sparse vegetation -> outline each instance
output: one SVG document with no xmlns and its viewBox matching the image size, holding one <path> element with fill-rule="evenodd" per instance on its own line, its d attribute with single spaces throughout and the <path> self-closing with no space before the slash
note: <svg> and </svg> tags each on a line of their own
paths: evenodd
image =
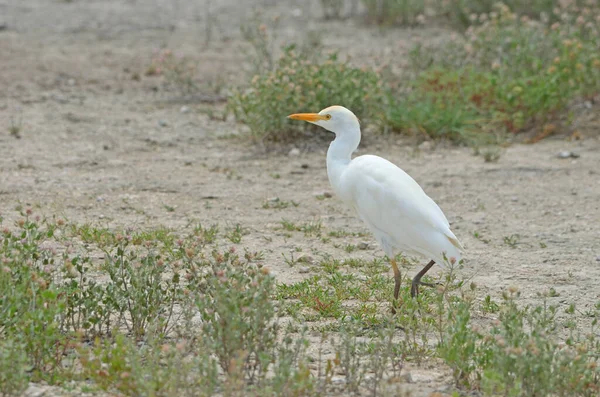
<svg viewBox="0 0 600 397">
<path fill-rule="evenodd" d="M 494 164 L 503 152 L 497 143 L 513 134 L 528 133 L 531 143 L 575 126 L 589 115 L 595 117 L 600 89 L 600 9 L 598 0 L 506 0 L 507 7 L 488 0 L 319 0 L 326 11 L 324 21 L 311 4 L 274 4 L 267 11 L 268 21 L 242 24 L 242 39 L 211 3 L 148 7 L 140 20 L 139 7 L 123 5 L 120 18 L 93 18 L 96 11 L 111 4 L 29 8 L 30 23 L 13 26 L 23 11 L 8 6 L 7 23 L 0 21 L 0 31 L 11 39 L 1 62 L 8 73 L 1 81 L 3 121 L 0 226 L 0 396 L 85 394 L 147 396 L 404 396 L 424 387 L 455 396 L 600 396 L 600 305 L 593 266 L 600 261 L 595 249 L 594 206 L 594 145 L 584 129 L 565 140 L 511 150 L 509 160 Z M 288 123 L 284 116 L 295 111 L 317 111 L 336 102 L 354 109 L 365 127 L 365 151 L 378 152 L 404 166 L 445 209 L 466 249 L 465 265 L 432 268 L 417 299 L 410 296 L 410 279 L 425 264 L 398 254 L 397 261 L 403 278 L 399 301 L 392 300 L 394 282 L 390 265 L 370 232 L 330 193 L 321 154 L 309 153 L 314 144 L 303 142 L 270 158 L 232 137 L 237 133 L 231 112 L 248 125 L 256 141 L 280 141 L 306 135 L 307 123 Z M 396 138 L 377 140 L 374 129 L 472 145 L 480 164 L 464 156 L 465 150 L 431 154 L 426 144 L 397 150 Z M 188 29 L 198 15 L 206 22 L 204 54 L 196 60 L 164 49 L 140 69 L 138 54 L 151 46 L 181 44 L 179 52 L 198 44 Z M 247 85 L 228 87 L 228 105 L 180 104 L 208 85 L 219 91 L 224 81 L 237 82 L 248 76 Z M 65 47 L 64 32 L 77 30 L 81 20 L 73 10 L 87 10 L 85 35 L 71 34 Z M 156 95 L 163 87 L 187 96 L 164 101 Z M 276 37 L 278 7 L 285 11 L 283 37 Z M 35 16 L 62 24 L 36 30 Z M 125 57 L 123 31 L 129 44 L 143 43 Z M 241 1 L 234 17 L 247 14 L 249 5 Z M 424 34 L 418 30 L 432 20 L 437 26 Z M 281 38 L 293 36 L 298 45 L 282 45 Z M 23 106 L 23 115 L 10 113 L 14 106 Z M 522 295 L 506 281 L 527 289 Z M 407 58 L 403 50 L 418 42 Z M 65 13 L 64 19 L 40 13 Z"/>
<path fill-rule="evenodd" d="M 550 395 L 589 396 L 597 394 L 600 389 L 597 352 L 600 345 L 596 337 L 588 337 L 596 332 L 597 318 L 592 321 L 589 334 L 581 332 L 570 332 L 566 340 L 559 330 L 570 321 L 559 319 L 559 308 L 544 301 L 541 305 L 522 308 L 517 305 L 518 291 L 512 287 L 504 295 L 502 304 L 493 308 L 500 313 L 498 320 L 492 323 L 489 330 L 471 326 L 469 308 L 462 303 L 458 305 L 450 312 L 455 319 L 447 330 L 439 349 L 441 357 L 453 368 L 455 379 L 458 385 L 482 390 L 487 395 L 510 395 L 519 396 Z M 573 311 L 568 309 L 563 312 L 570 317 Z"/>
<path fill-rule="evenodd" d="M 0 236 L 0 285 L 5 292 L 0 299 L 0 377 L 2 394 L 19 394 L 30 381 L 44 381 L 56 384 L 87 379 L 89 388 L 131 394 L 187 395 L 191 391 L 206 396 L 222 391 L 258 395 L 304 395 L 325 394 L 334 389 L 330 376 L 340 372 L 346 379 L 341 389 L 354 393 L 384 394 L 392 391 L 389 380 L 400 377 L 404 361 L 440 357 L 453 369 L 457 387 L 518 396 L 545 395 L 550 390 L 567 395 L 586 396 L 597 392 L 600 380 L 597 363 L 596 317 L 589 334 L 580 334 L 573 304 L 563 309 L 557 306 L 519 307 L 517 292 L 511 289 L 500 304 L 488 297 L 481 303 L 481 312 L 495 318 L 487 329 L 472 326 L 475 287 L 465 288 L 452 271 L 438 280 L 439 288 L 423 290 L 417 301 L 411 298 L 409 281 L 402 287 L 397 316 L 389 315 L 393 284 L 386 261 L 347 260 L 342 262 L 327 257 L 316 268 L 318 273 L 296 283 L 278 285 L 262 263 L 262 253 L 247 251 L 241 256 L 235 247 L 219 247 L 219 241 L 242 242 L 235 237 L 244 233 L 239 225 L 220 237 L 216 225 L 208 229 L 198 226 L 180 237 L 167 229 L 115 231 L 34 218 L 31 210 L 26 210 L 13 229 L 4 228 Z M 316 358 L 308 354 L 308 330 L 322 332 L 334 355 Z M 320 223 L 309 223 L 299 226 L 283 221 L 290 232 L 302 231 L 308 236 L 322 232 Z M 103 251 L 103 261 L 98 261 L 92 253 Z M 558 315 L 561 310 L 570 316 L 565 322 Z M 404 258 L 397 258 L 403 266 L 410 265 Z M 559 296 L 553 288 L 547 297 Z M 310 364 L 317 359 L 319 369 Z M 561 323 L 570 331 L 563 333 Z"/>
<path fill-rule="evenodd" d="M 397 96 L 397 104 L 393 105 L 389 113 L 390 126 L 406 132 L 421 133 L 434 137 L 444 137 L 477 145 L 486 142 L 499 131 L 514 133 L 535 128 L 542 133 L 573 100 L 584 99 L 597 94 L 600 90 L 600 60 L 598 56 L 600 33 L 598 22 L 590 11 L 585 12 L 566 7 L 551 12 L 562 21 L 551 24 L 520 17 L 504 5 L 496 5 L 494 11 L 480 16 L 481 24 L 467 29 L 465 41 L 457 37 L 442 46 L 423 48 L 417 46 L 412 53 L 416 76 L 411 86 L 400 89 L 406 93 Z M 485 161 L 495 161 L 497 156 L 490 154 Z"/>
</svg>

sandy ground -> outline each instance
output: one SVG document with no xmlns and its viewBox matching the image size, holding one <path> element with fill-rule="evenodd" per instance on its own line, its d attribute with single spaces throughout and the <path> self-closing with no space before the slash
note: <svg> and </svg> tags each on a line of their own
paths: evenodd
<svg viewBox="0 0 600 397">
<path fill-rule="evenodd" d="M 325 142 L 322 148 L 290 156 L 286 153 L 268 153 L 232 137 L 245 128 L 235 122 L 211 119 L 206 109 L 212 106 L 220 113 L 222 104 L 186 103 L 190 111 L 182 114 L 177 92 L 165 90 L 159 78 L 143 76 L 155 49 L 166 47 L 199 61 L 199 81 L 207 87 L 217 80 L 229 84 L 239 81 L 245 68 L 239 26 L 257 8 L 267 17 L 281 15 L 277 37 L 283 41 L 308 30 L 321 30 L 326 48 L 337 49 L 363 63 L 385 56 L 401 65 L 404 52 L 416 38 L 439 38 L 443 29 L 378 31 L 355 20 L 328 22 L 321 19 L 318 2 L 247 0 L 240 6 L 237 1 L 96 0 L 83 1 L 37 0 L 0 0 L 0 195 L 0 213 L 8 222 L 19 215 L 13 210 L 19 202 L 47 215 L 60 214 L 72 221 L 117 226 L 183 228 L 191 219 L 207 224 L 218 223 L 224 230 L 239 223 L 251 233 L 242 240 L 245 246 L 266 252 L 265 261 L 282 282 L 295 282 L 307 276 L 285 264 L 281 256 L 300 247 L 306 252 L 370 258 L 383 253 L 370 238 L 348 237 L 347 243 L 368 242 L 372 249 L 350 253 L 299 233 L 287 238 L 280 228 L 282 218 L 301 223 L 310 220 L 321 221 L 325 230 L 366 231 L 335 197 L 319 201 L 316 196 L 330 191 L 325 170 Z M 579 116 L 583 140 L 571 141 L 559 136 L 534 145 L 515 144 L 504 150 L 498 163 L 485 163 L 468 148 L 442 147 L 420 150 L 412 140 L 367 135 L 359 153 L 373 153 L 388 158 L 409 172 L 444 210 L 455 231 L 467 248 L 464 277 L 472 277 L 483 293 L 497 296 L 510 285 L 520 288 L 527 303 L 536 301 L 538 293 L 553 287 L 559 293 L 555 302 L 574 303 L 582 310 L 600 300 L 600 173 L 599 110 L 597 106 Z M 416 395 L 425 395 L 448 382 L 447 371 L 432 366 L 414 369 Z M 264 201 L 275 197 L 300 203 L 285 209 L 264 209 Z M 578 153 L 580 158 L 560 159 L 555 155 L 564 149 Z M 513 248 L 504 242 L 504 236 L 519 235 L 518 244 Z M 22 126 L 18 139 L 8 132 L 12 123 Z"/>
</svg>

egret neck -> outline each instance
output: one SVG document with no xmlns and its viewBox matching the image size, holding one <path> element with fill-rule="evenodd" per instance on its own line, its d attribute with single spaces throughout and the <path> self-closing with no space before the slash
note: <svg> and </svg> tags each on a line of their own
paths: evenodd
<svg viewBox="0 0 600 397">
<path fill-rule="evenodd" d="M 350 162 L 352 154 L 358 147 L 361 139 L 361 135 L 359 123 L 357 122 L 346 126 L 347 128 L 342 132 L 336 133 L 336 137 L 330 144 L 327 154 L 327 168 L 328 178 L 332 187 L 335 189 L 336 194 L 340 195 L 340 188 L 339 183 L 343 172 Z"/>
</svg>

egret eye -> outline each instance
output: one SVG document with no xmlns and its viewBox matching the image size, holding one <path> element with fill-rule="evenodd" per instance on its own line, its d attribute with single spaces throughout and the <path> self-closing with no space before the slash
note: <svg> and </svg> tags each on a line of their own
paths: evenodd
<svg viewBox="0 0 600 397">
<path fill-rule="evenodd" d="M 326 114 L 325 117 L 326 120 L 330 120 L 332 116 L 330 114 Z"/>
</svg>

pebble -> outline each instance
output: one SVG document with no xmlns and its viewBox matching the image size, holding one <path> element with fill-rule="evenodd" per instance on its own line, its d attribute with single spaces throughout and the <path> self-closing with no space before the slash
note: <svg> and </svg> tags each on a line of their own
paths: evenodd
<svg viewBox="0 0 600 397">
<path fill-rule="evenodd" d="M 26 390 L 24 393 L 25 396 L 32 397 L 40 397 L 46 394 L 46 390 L 35 385 L 30 385 Z"/>
<path fill-rule="evenodd" d="M 298 271 L 299 271 L 300 274 L 305 274 L 310 272 L 310 267 L 306 266 L 301 266 L 303 267 L 300 267 Z"/>
<path fill-rule="evenodd" d="M 358 249 L 361 250 L 365 250 L 369 249 L 369 244 L 366 242 L 360 242 L 358 245 Z"/>
<path fill-rule="evenodd" d="M 183 106 L 180 108 L 180 112 L 184 114 L 188 113 L 190 112 L 190 108 L 187 106 Z"/>
<path fill-rule="evenodd" d="M 307 254 L 301 254 L 297 257 L 296 261 L 299 263 L 310 263 L 310 264 L 314 263 L 314 258 L 311 256 Z"/>
<path fill-rule="evenodd" d="M 560 151 L 557 155 L 558 158 L 562 159 L 575 158 L 579 158 L 580 156 L 579 154 L 574 152 L 568 151 Z"/>
<path fill-rule="evenodd" d="M 596 261 L 600 262 L 600 256 L 598 256 L 597 258 L 596 256 Z"/>
<path fill-rule="evenodd" d="M 300 154 L 300 150 L 297 148 L 293 148 L 289 151 L 288 156 L 293 157 L 299 156 Z"/>
<path fill-rule="evenodd" d="M 158 125 L 159 123 L 159 126 L 163 127 L 167 127 L 169 125 L 167 121 L 163 120 L 159 120 Z"/>
<path fill-rule="evenodd" d="M 337 385 L 341 385 L 346 383 L 346 379 L 345 376 L 332 376 L 331 379 L 331 383 Z"/>
<path fill-rule="evenodd" d="M 403 382 L 408 383 L 412 383 L 414 382 L 412 376 L 410 372 L 405 372 L 400 375 L 400 378 Z"/>
<path fill-rule="evenodd" d="M 425 141 L 418 145 L 419 150 L 424 151 L 428 151 L 432 149 L 433 147 L 433 143 L 430 141 Z"/>
</svg>

